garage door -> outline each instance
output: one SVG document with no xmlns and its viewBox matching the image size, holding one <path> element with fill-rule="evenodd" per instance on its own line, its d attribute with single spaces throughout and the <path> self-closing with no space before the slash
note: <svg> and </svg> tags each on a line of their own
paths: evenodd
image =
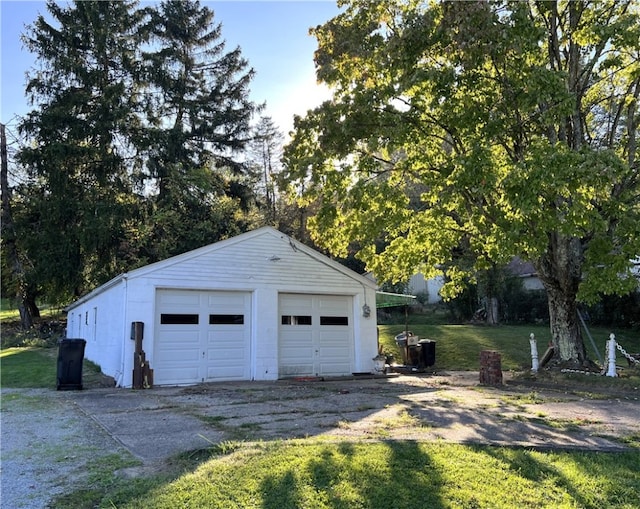
<svg viewBox="0 0 640 509">
<path fill-rule="evenodd" d="M 332 376 L 352 374 L 353 336 L 352 296 L 342 296 L 279 294 L 279 374 L 281 378 L 296 376 Z"/>
<path fill-rule="evenodd" d="M 158 290 L 156 298 L 157 303 L 155 348 L 153 357 L 154 383 L 159 385 L 184 384 L 207 381 L 238 380 L 250 380 L 250 320 L 251 294 L 244 292 L 231 292 L 176 290 Z"/>
</svg>

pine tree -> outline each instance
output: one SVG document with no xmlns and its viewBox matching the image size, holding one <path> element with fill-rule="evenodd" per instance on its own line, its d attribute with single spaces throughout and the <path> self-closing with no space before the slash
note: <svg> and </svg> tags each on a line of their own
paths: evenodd
<svg viewBox="0 0 640 509">
<path fill-rule="evenodd" d="M 243 150 L 250 137 L 250 120 L 257 107 L 248 99 L 248 87 L 253 74 L 239 48 L 227 52 L 221 36 L 221 25 L 214 23 L 214 12 L 196 2 L 170 0 L 161 3 L 157 8 L 146 8 L 145 34 L 149 46 L 144 55 L 146 90 L 144 106 L 146 128 L 143 145 L 146 154 L 147 186 L 155 188 L 156 196 L 152 201 L 151 218 L 158 226 L 150 241 L 148 258 L 156 259 L 197 247 L 243 230 L 242 210 L 247 210 L 254 198 L 245 166 L 237 157 L 238 151 Z"/>
<path fill-rule="evenodd" d="M 135 113 L 136 84 L 134 79 L 137 46 L 135 16 L 132 2 L 78 2 L 66 7 L 49 0 L 46 7 L 56 23 L 52 25 L 40 15 L 23 37 L 26 47 L 37 56 L 39 68 L 30 73 L 26 92 L 35 108 L 21 122 L 20 131 L 31 142 L 21 150 L 18 157 L 33 178 L 33 188 L 30 194 L 32 221 L 30 257 L 34 262 L 38 276 L 53 295 L 79 294 L 88 287 L 118 272 L 117 254 L 124 237 L 123 225 L 130 212 L 132 191 L 130 178 L 133 167 L 129 133 L 137 124 Z"/>
</svg>

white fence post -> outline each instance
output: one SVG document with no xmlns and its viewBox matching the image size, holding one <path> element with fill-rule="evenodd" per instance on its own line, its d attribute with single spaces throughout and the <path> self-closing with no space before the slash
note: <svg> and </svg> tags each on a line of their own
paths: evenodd
<svg viewBox="0 0 640 509">
<path fill-rule="evenodd" d="M 530 341 L 532 361 L 532 367 L 531 371 L 537 372 L 539 368 L 538 356 L 537 343 L 534 333 L 530 333 Z"/>
<path fill-rule="evenodd" d="M 607 341 L 608 363 L 608 370 L 605 376 L 612 377 L 617 377 L 616 368 L 616 344 L 615 335 L 611 332 L 609 341 Z"/>
</svg>

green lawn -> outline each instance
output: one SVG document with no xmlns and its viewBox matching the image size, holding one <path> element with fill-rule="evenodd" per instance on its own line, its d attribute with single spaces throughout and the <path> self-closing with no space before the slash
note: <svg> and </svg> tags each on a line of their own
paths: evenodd
<svg viewBox="0 0 640 509">
<path fill-rule="evenodd" d="M 365 509 L 524 508 L 640 508 L 640 473 L 638 469 L 640 454 L 636 452 L 618 454 L 563 452 L 537 452 L 520 449 L 413 442 L 331 443 L 309 439 L 244 445 L 230 448 L 231 454 L 203 458 L 171 479 L 157 478 L 157 482 L 121 483 L 120 490 L 112 490 L 102 498 L 95 498 L 84 506 L 125 509 L 221 508 L 292 509 Z M 65 497 L 55 508 L 78 508 L 77 498 Z"/>
<path fill-rule="evenodd" d="M 436 340 L 436 369 L 461 370 L 479 370 L 479 355 L 481 350 L 495 350 L 501 353 L 503 370 L 519 370 L 531 368 L 531 355 L 529 337 L 533 332 L 537 341 L 539 355 L 541 358 L 551 339 L 549 326 L 510 326 L 506 325 L 494 326 L 454 325 L 430 325 L 411 323 L 408 329 L 421 338 Z M 380 343 L 386 353 L 391 353 L 398 362 L 402 359 L 401 354 L 394 337 L 405 330 L 405 325 L 380 325 Z M 640 330 L 626 330 L 614 331 L 617 339 L 628 352 L 640 352 Z M 601 355 L 606 359 L 605 345 L 611 331 L 600 328 L 593 328 L 590 332 Z M 584 341 L 587 346 L 588 355 L 594 360 L 598 359 L 588 339 L 585 335 Z M 618 353 L 618 364 L 625 364 L 623 357 Z"/>
<path fill-rule="evenodd" d="M 57 349 L 28 347 L 29 348 L 11 348 L 0 350 L 0 387 L 5 388 L 56 388 L 57 369 L 56 358 Z"/>
<path fill-rule="evenodd" d="M 0 350 L 0 387 L 5 388 L 55 388 L 57 383 L 57 360 L 58 348 L 51 348 L 25 347 L 27 348 L 8 348 Z M 85 358 L 83 365 L 83 381 L 99 376 L 100 367 Z"/>
<path fill-rule="evenodd" d="M 19 311 L 9 299 L 3 298 L 0 301 L 0 321 L 4 322 L 11 321 L 16 321 L 20 319 Z M 57 307 L 53 307 L 47 304 L 39 304 L 40 313 L 42 317 L 56 317 L 61 316 L 61 308 Z"/>
</svg>

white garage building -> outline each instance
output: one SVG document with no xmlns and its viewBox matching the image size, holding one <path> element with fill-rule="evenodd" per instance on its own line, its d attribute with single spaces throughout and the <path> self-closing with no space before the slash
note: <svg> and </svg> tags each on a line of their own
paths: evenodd
<svg viewBox="0 0 640 509">
<path fill-rule="evenodd" d="M 194 384 L 205 381 L 268 380 L 290 377 L 347 375 L 372 371 L 377 348 L 375 283 L 270 227 L 265 227 L 120 275 L 68 306 L 67 337 L 86 339 L 85 357 L 96 363 L 122 387 L 132 387 L 135 342 L 131 338 L 132 322 L 144 322 L 143 349 L 154 375 L 154 385 Z"/>
</svg>

